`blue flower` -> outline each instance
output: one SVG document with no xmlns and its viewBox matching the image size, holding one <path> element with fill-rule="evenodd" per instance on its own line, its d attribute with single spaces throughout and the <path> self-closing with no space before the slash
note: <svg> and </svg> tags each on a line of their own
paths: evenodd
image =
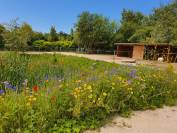
<svg viewBox="0 0 177 133">
<path fill-rule="evenodd" d="M 132 78 L 136 78 L 136 71 L 137 73 L 136 69 L 135 69 L 131 70 L 131 72 L 129 74 L 130 77 Z"/>
<path fill-rule="evenodd" d="M 6 92 L 4 90 L 0 90 L 0 95 L 2 95 Z"/>
<path fill-rule="evenodd" d="M 6 88 L 7 88 L 11 89 L 15 91 L 16 89 L 16 87 L 12 85 L 7 81 L 3 82 Z"/>
</svg>

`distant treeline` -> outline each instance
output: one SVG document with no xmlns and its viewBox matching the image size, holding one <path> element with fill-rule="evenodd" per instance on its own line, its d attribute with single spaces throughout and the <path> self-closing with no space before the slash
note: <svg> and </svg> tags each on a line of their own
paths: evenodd
<svg viewBox="0 0 177 133">
<path fill-rule="evenodd" d="M 160 43 L 167 43 L 177 45 L 177 0 L 174 0 L 167 5 L 154 9 L 150 15 L 145 15 L 140 12 L 136 12 L 131 10 L 124 9 L 122 12 L 122 20 L 118 23 L 98 14 L 86 12 L 80 14 L 76 23 L 69 34 L 62 32 L 57 32 L 54 26 L 51 26 L 49 33 L 36 32 L 32 28 L 28 23 L 19 24 L 17 19 L 13 20 L 7 24 L 4 25 L 0 24 L 0 49 L 21 50 L 27 50 L 31 48 L 35 49 L 39 49 L 43 50 L 59 48 L 75 48 L 94 49 L 98 49 L 102 50 L 107 49 L 114 49 L 114 42 L 142 42 L 151 44 Z"/>
</svg>

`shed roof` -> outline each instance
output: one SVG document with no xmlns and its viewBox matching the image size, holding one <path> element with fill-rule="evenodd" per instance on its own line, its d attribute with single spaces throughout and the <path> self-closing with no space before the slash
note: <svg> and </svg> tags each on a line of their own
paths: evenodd
<svg viewBox="0 0 177 133">
<path fill-rule="evenodd" d="M 173 44 L 165 43 L 156 43 L 152 44 L 144 43 L 115 43 L 115 45 L 122 45 L 129 46 L 140 45 L 144 45 L 148 46 L 149 45 L 153 46 L 157 45 L 164 46 L 175 46 Z"/>
</svg>

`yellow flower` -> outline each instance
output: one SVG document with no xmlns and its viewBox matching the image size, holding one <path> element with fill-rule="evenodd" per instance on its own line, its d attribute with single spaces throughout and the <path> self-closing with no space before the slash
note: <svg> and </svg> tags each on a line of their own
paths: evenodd
<svg viewBox="0 0 177 133">
<path fill-rule="evenodd" d="M 84 84 L 84 88 L 88 87 L 87 86 L 87 84 Z"/>
<path fill-rule="evenodd" d="M 93 89 L 92 88 L 91 85 L 87 86 L 88 91 L 89 90 Z"/>
<path fill-rule="evenodd" d="M 114 88 L 116 87 L 112 87 L 112 90 L 116 89 Z"/>
<path fill-rule="evenodd" d="M 118 79 L 118 80 L 122 81 L 123 79 L 123 78 L 119 76 Z"/>
<path fill-rule="evenodd" d="M 76 83 L 81 83 L 81 80 L 76 80 Z"/>
<path fill-rule="evenodd" d="M 74 89 L 75 93 L 78 93 L 76 94 L 80 93 L 80 89 L 79 88 L 76 88 Z"/>
<path fill-rule="evenodd" d="M 76 98 L 78 98 L 78 96 L 76 95 L 73 96 Z"/>
<path fill-rule="evenodd" d="M 27 87 L 26 90 L 30 90 L 31 89 Z"/>
<path fill-rule="evenodd" d="M 129 91 L 132 91 L 132 88 L 128 88 Z"/>
<path fill-rule="evenodd" d="M 103 96 L 107 96 L 107 92 L 106 94 L 104 91 Z"/>
<path fill-rule="evenodd" d="M 92 99 L 92 95 L 89 95 L 88 98 L 91 99 Z"/>
<path fill-rule="evenodd" d="M 116 83 L 112 82 L 112 86 L 115 86 L 115 84 Z"/>
<path fill-rule="evenodd" d="M 30 106 L 31 104 L 29 101 L 26 105 L 26 106 Z"/>
<path fill-rule="evenodd" d="M 36 101 L 36 98 L 35 97 L 31 100 Z"/>
<path fill-rule="evenodd" d="M 98 102 L 99 101 L 102 99 L 98 98 Z"/>
<path fill-rule="evenodd" d="M 60 86 L 59 84 L 59 88 L 62 88 L 63 87 L 62 83 Z"/>
<path fill-rule="evenodd" d="M 31 96 L 28 100 L 30 103 L 32 100 Z"/>
<path fill-rule="evenodd" d="M 0 101 L 4 101 L 4 98 L 0 96 Z"/>
</svg>

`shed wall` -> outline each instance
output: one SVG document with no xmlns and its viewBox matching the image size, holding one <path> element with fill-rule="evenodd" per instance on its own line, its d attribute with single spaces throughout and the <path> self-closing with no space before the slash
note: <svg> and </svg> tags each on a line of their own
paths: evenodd
<svg viewBox="0 0 177 133">
<path fill-rule="evenodd" d="M 144 45 L 135 45 L 133 48 L 133 58 L 136 59 L 143 59 L 144 55 Z"/>
</svg>

